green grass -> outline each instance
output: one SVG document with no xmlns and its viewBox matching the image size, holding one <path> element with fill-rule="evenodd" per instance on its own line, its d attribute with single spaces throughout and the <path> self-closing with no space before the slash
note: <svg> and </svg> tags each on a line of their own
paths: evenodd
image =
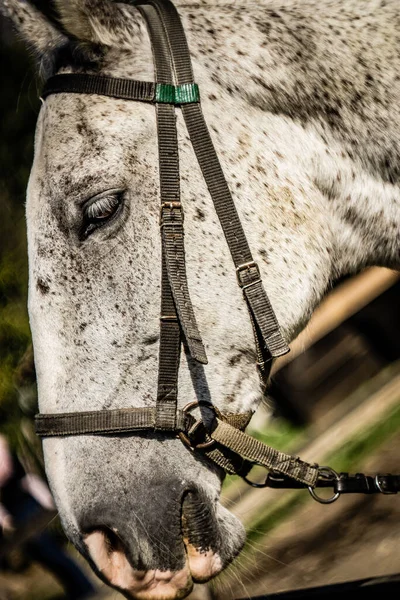
<svg viewBox="0 0 400 600">
<path fill-rule="evenodd" d="M 280 417 L 272 418 L 268 426 L 268 430 L 267 432 L 255 430 L 251 432 L 252 436 L 266 444 L 275 447 L 279 447 L 280 450 L 284 452 L 290 452 L 292 448 L 296 447 L 306 441 L 307 435 L 307 428 L 293 425 L 285 419 Z"/>
<path fill-rule="evenodd" d="M 347 441 L 343 448 L 336 452 L 326 455 L 326 459 L 333 468 L 338 471 L 353 471 L 357 469 L 357 465 L 370 455 L 388 439 L 393 435 L 400 430 L 400 402 L 399 405 L 393 409 L 378 423 L 362 432 L 357 438 Z M 400 389 L 399 391 L 399 401 L 400 399 Z"/>
<path fill-rule="evenodd" d="M 3 252 L 0 262 L 0 431 L 6 434 L 12 447 L 17 448 L 19 436 L 21 413 L 18 403 L 18 393 L 15 378 L 16 371 L 19 363 L 30 343 L 30 334 L 26 303 L 27 277 L 25 241 L 15 244 L 14 249 Z"/>
</svg>

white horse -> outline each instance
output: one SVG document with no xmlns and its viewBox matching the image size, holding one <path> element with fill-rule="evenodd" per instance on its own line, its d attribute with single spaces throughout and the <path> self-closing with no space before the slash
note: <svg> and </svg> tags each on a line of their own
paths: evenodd
<svg viewBox="0 0 400 600">
<path fill-rule="evenodd" d="M 251 248 L 286 339 L 290 341 L 302 329 L 334 279 L 373 264 L 399 268 L 400 62 L 399 50 L 400 6 L 396 0 L 212 0 L 176 1 L 187 34 L 204 112 Z M 29 253 L 29 308 L 42 413 L 153 406 L 157 382 L 160 269 L 158 162 L 155 113 L 151 105 L 93 95 L 57 94 L 44 100 L 37 124 L 34 162 L 28 187 L 27 210 Z M 246 535 L 241 525 L 218 501 L 222 474 L 208 463 L 195 457 L 179 440 L 148 434 L 144 435 L 68 437 L 44 440 L 46 469 L 66 534 L 103 579 L 130 598 L 167 600 L 187 596 L 194 580 L 203 583 L 221 571 L 241 549 Z M 256 371 L 251 327 L 228 250 L 180 115 L 178 121 L 189 287 L 210 363 L 201 371 L 183 354 L 179 383 L 179 404 L 207 396 L 222 410 L 233 412 L 255 411 L 262 396 Z M 56 0 L 59 19 L 51 19 L 35 8 L 33 1 L 1 0 L 2 6 L 38 58 L 42 75 L 82 72 L 154 81 L 150 43 L 144 22 L 132 2 L 118 3 L 105 0 Z"/>
</svg>

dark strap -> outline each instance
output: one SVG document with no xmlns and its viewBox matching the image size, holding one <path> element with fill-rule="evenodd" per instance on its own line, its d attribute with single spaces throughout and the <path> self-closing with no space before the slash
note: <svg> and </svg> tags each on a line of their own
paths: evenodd
<svg viewBox="0 0 400 600">
<path fill-rule="evenodd" d="M 304 483 L 308 486 L 314 486 L 317 480 L 319 471 L 318 465 L 312 465 L 298 458 L 279 451 L 239 430 L 234 428 L 228 423 L 222 419 L 216 419 L 216 425 L 211 434 L 211 438 L 221 445 L 226 447 L 240 456 L 246 461 L 273 470 L 283 475 Z"/>
<path fill-rule="evenodd" d="M 238 281 L 248 305 L 253 324 L 260 366 L 262 375 L 264 362 L 268 362 L 271 357 L 277 357 L 287 353 L 289 349 L 281 334 L 274 312 L 262 284 L 258 267 L 254 261 L 221 166 L 206 125 L 200 104 L 193 104 L 181 107 L 194 150 L 207 185 L 228 244 L 236 269 Z M 155 7 L 163 24 L 168 41 L 174 65 L 177 86 L 194 81 L 189 49 L 184 31 L 178 14 L 173 4 L 167 0 L 144 0 L 144 2 Z"/>
<path fill-rule="evenodd" d="M 47 414 L 36 414 L 35 419 L 35 430 L 37 435 L 41 437 L 54 437 L 96 434 L 111 434 L 144 431 L 156 431 L 156 407 L 141 407 L 139 408 L 131 408 L 91 411 L 74 412 Z M 170 432 L 175 435 L 180 432 L 190 435 L 194 424 L 198 425 L 202 423 L 196 420 L 187 410 L 177 409 L 175 429 Z M 253 413 L 236 414 L 227 414 L 221 417 L 234 428 L 245 429 Z M 206 433 L 203 427 L 202 434 L 202 442 Z M 213 409 L 212 404 L 209 409 Z"/>
<path fill-rule="evenodd" d="M 126 433 L 151 429 L 155 430 L 156 424 L 156 408 L 127 408 L 121 409 L 53 414 L 40 414 L 35 416 L 35 427 L 37 435 L 44 437 L 54 437 L 75 435 L 96 434 L 109 434 Z M 176 420 L 176 427 L 183 429 L 184 427 L 181 413 Z"/>
<path fill-rule="evenodd" d="M 360 473 L 352 476 L 347 473 L 336 474 L 332 469 L 310 464 L 298 458 L 278 451 L 240 431 L 246 427 L 251 417 L 251 413 L 239 414 L 218 414 L 211 432 L 206 431 L 201 421 L 197 421 L 188 411 L 176 410 L 175 433 L 184 434 L 185 442 L 194 450 L 204 455 L 228 473 L 240 475 L 256 487 L 267 487 L 280 489 L 323 488 L 332 488 L 334 493 L 333 501 L 342 494 L 356 493 L 369 494 L 381 493 L 389 495 L 400 493 L 400 475 L 380 474 L 373 477 Z M 144 431 L 156 431 L 156 408 L 131 408 L 121 409 L 47 415 L 37 415 L 35 419 L 36 433 L 44 437 L 55 437 L 73 435 L 138 433 Z M 270 470 L 265 483 L 255 484 L 245 478 L 256 463 Z M 313 495 L 315 499 L 327 503 L 323 499 Z"/>
<path fill-rule="evenodd" d="M 68 93 L 95 94 L 128 100 L 155 103 L 164 103 L 178 105 L 186 103 L 199 102 L 199 92 L 197 84 L 188 84 L 180 86 L 173 86 L 170 82 L 166 84 L 119 78 L 96 75 L 78 74 L 60 74 L 49 78 L 44 86 L 41 96 L 44 99 L 51 94 Z"/>
<path fill-rule="evenodd" d="M 158 141 L 161 207 L 160 221 L 163 256 L 163 267 L 167 273 L 170 290 L 162 285 L 162 295 L 172 294 L 181 327 L 191 355 L 194 359 L 203 364 L 207 364 L 207 358 L 195 317 L 187 282 L 184 245 L 183 212 L 180 200 L 180 182 L 178 148 L 175 110 L 172 104 L 156 103 Z M 151 6 L 139 7 L 145 19 L 150 37 L 153 51 L 156 80 L 167 87 L 173 80 L 172 62 L 165 35 L 155 12 Z M 179 367 L 179 356 L 176 357 L 177 364 L 175 368 L 176 373 Z"/>
<path fill-rule="evenodd" d="M 335 477 L 330 478 L 322 477 L 318 478 L 315 485 L 316 488 L 332 488 L 335 494 L 348 494 L 357 493 L 370 495 L 369 494 L 381 493 L 389 495 L 400 492 L 400 475 L 384 474 L 378 474 L 374 476 L 367 475 L 360 473 L 353 475 L 344 472 Z M 289 489 L 304 488 L 305 484 L 273 471 L 268 474 L 264 487 L 268 487 L 278 489 Z"/>
<path fill-rule="evenodd" d="M 240 431 L 246 427 L 251 417 L 251 413 L 219 415 L 216 421 L 217 425 L 213 432 L 207 432 L 200 421 L 196 421 L 192 415 L 185 411 L 177 409 L 175 413 L 175 429 L 173 433 L 184 433 L 190 447 L 203 454 L 228 473 L 244 475 L 248 473 L 255 462 L 282 474 L 287 475 L 310 486 L 314 485 L 318 475 L 318 470 L 315 466 L 309 465 L 296 457 L 281 453 Z M 137 433 L 143 431 L 157 431 L 157 408 L 131 408 L 123 409 L 54 414 L 37 415 L 35 419 L 36 433 L 43 437 L 56 437 L 73 435 Z M 199 432 L 199 424 L 201 428 L 201 443 L 194 441 Z"/>
<path fill-rule="evenodd" d="M 280 452 L 240 431 L 246 427 L 251 417 L 251 413 L 239 414 L 219 414 L 211 431 L 206 430 L 201 420 L 196 420 L 188 411 L 177 409 L 174 415 L 175 429 L 169 433 L 185 434 L 184 439 L 191 449 L 204 455 L 230 474 L 246 475 L 256 462 L 283 475 L 289 476 L 310 486 L 314 485 L 318 477 L 318 467 L 304 462 L 298 458 Z M 145 431 L 158 431 L 158 423 L 157 408 L 131 408 L 122 409 L 69 413 L 37 415 L 35 419 L 36 432 L 39 436 L 46 437 L 93 434 L 116 434 Z M 210 405 L 210 410 L 216 410 Z"/>
<path fill-rule="evenodd" d="M 178 145 L 174 104 L 156 103 L 161 209 L 160 207 L 160 224 L 162 244 L 161 309 L 160 324 L 159 367 L 157 397 L 156 403 L 157 415 L 156 423 L 157 429 L 174 431 L 176 417 L 181 341 L 181 327 L 192 357 L 202 363 L 206 363 L 207 359 L 196 321 L 189 293 L 186 272 L 184 242 L 183 213 L 180 201 L 180 182 Z M 151 7 L 139 7 L 146 21 L 153 51 L 155 78 L 166 90 L 175 90 L 174 86 L 170 85 L 173 80 L 172 62 L 165 36 L 158 19 L 153 18 Z"/>
<path fill-rule="evenodd" d="M 167 269 L 165 263 L 165 257 L 162 255 L 161 300 L 160 331 L 159 354 L 158 377 L 156 405 L 157 409 L 157 421 L 156 425 L 157 429 L 169 430 L 173 431 L 176 427 L 176 415 L 178 392 L 178 377 L 180 361 L 181 347 L 181 332 L 173 298 L 168 279 Z"/>
<path fill-rule="evenodd" d="M 39 414 L 35 416 L 35 432 L 41 437 L 54 437 L 96 434 L 113 434 L 143 431 L 157 431 L 157 412 L 155 407 L 139 408 L 131 408 L 51 414 Z M 197 420 L 185 410 L 177 409 L 176 414 L 175 430 L 170 433 L 189 432 Z M 223 418 L 234 427 L 246 428 L 252 413 L 245 414 L 226 414 Z"/>
<path fill-rule="evenodd" d="M 156 430 L 173 431 L 177 426 L 178 379 L 181 349 L 181 331 L 170 281 L 166 258 L 166 249 L 162 235 L 161 253 L 162 257 L 161 280 L 161 304 L 160 327 L 159 362 L 156 407 Z M 161 205 L 160 212 L 160 225 L 162 225 L 164 209 L 163 203 L 167 201 L 180 203 L 179 162 L 174 110 L 173 105 L 163 106 L 158 104 L 156 109 L 159 162 L 160 198 Z M 168 88 L 172 80 L 172 66 L 167 47 L 163 38 L 157 31 L 149 31 L 151 39 L 154 59 L 155 79 Z M 162 134 L 165 127 L 166 134 Z"/>
<path fill-rule="evenodd" d="M 352 476 L 347 473 L 340 473 L 339 479 L 335 481 L 333 487 L 334 491 L 341 494 L 356 493 L 370 494 L 374 493 L 393 494 L 400 492 L 400 475 L 383 474 L 379 474 L 374 477 L 368 476 L 362 473 L 358 473 Z"/>
</svg>

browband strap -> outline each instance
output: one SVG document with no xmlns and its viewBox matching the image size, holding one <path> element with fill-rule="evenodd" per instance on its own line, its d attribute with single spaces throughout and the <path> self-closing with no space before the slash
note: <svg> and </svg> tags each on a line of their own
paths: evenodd
<svg viewBox="0 0 400 600">
<path fill-rule="evenodd" d="M 122 99 L 152 103 L 162 103 L 178 105 L 200 102 L 199 88 L 197 84 L 191 83 L 180 85 L 174 85 L 119 78 L 95 75 L 81 74 L 60 74 L 49 78 L 44 87 L 41 95 L 43 99 L 52 94 L 69 93 L 94 94 Z"/>
</svg>

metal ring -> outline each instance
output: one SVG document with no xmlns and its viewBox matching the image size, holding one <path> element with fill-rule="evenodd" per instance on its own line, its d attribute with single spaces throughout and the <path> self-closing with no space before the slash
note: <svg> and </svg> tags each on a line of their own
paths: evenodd
<svg viewBox="0 0 400 600">
<path fill-rule="evenodd" d="M 205 407 L 213 411 L 218 418 L 222 419 L 222 414 L 218 408 L 213 404 L 207 401 L 201 400 L 192 401 L 185 405 L 182 410 L 183 413 L 189 412 L 193 409 L 197 407 Z"/>
<path fill-rule="evenodd" d="M 268 479 L 268 474 L 270 473 L 267 473 L 267 477 L 264 483 L 260 483 L 254 482 L 248 479 L 247 477 L 250 473 L 254 466 L 259 466 L 265 468 L 267 468 L 266 467 L 258 462 L 253 462 L 249 472 L 248 472 L 246 476 L 242 475 L 242 479 L 249 485 L 255 488 L 264 488 L 269 486 Z"/>
<path fill-rule="evenodd" d="M 340 497 L 340 492 L 336 492 L 329 498 L 323 498 L 317 495 L 314 488 L 312 486 L 308 486 L 308 490 L 312 498 L 318 502 L 322 504 L 329 504 L 334 502 Z M 324 467 L 319 467 L 319 475 L 323 476 L 332 477 L 333 475 L 334 480 L 338 481 L 339 477 L 338 473 L 330 467 L 326 466 Z"/>
<path fill-rule="evenodd" d="M 218 408 L 213 404 L 207 401 L 203 400 L 194 400 L 196 401 L 192 401 L 187 404 L 182 408 L 182 412 L 189 412 L 194 408 L 203 406 L 212 410 L 219 416 L 221 415 L 221 414 Z"/>
<path fill-rule="evenodd" d="M 186 433 L 182 431 L 178 433 L 178 437 L 180 438 L 183 443 L 193 450 L 199 449 L 199 450 L 208 448 L 215 444 L 215 440 L 211 439 L 207 442 L 200 443 L 194 446 L 191 441 L 189 437 Z M 213 410 L 217 417 L 221 418 L 221 414 L 218 408 L 208 402 L 199 400 L 200 401 L 193 401 L 184 406 L 182 410 L 183 413 L 189 413 L 192 409 L 203 406 Z M 200 420 L 193 425 L 192 429 L 201 425 L 204 423 Z"/>
<path fill-rule="evenodd" d="M 184 444 L 188 446 L 190 449 L 195 450 L 199 450 L 208 448 L 215 444 L 215 440 L 211 439 L 207 442 L 200 443 L 196 445 L 193 445 L 188 435 L 187 435 L 182 431 L 178 433 L 178 436 Z M 193 427 L 198 424 L 200 425 L 202 422 L 198 421 Z"/>
</svg>

